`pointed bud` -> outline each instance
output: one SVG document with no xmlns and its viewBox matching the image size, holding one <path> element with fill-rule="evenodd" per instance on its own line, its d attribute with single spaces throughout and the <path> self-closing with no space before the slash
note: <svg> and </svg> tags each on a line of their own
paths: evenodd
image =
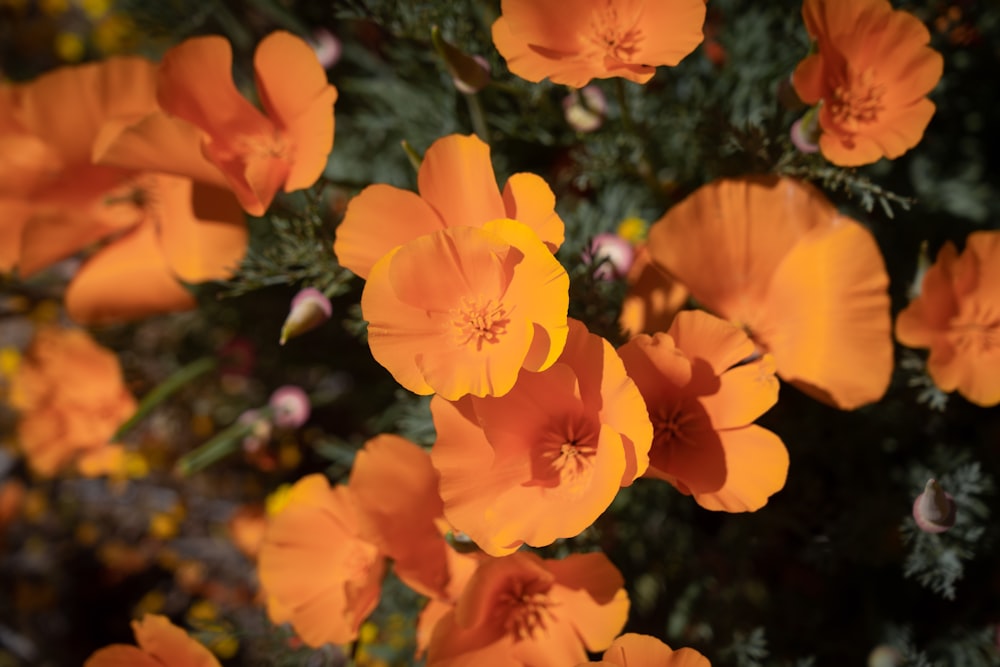
<svg viewBox="0 0 1000 667">
<path fill-rule="evenodd" d="M 941 533 L 954 526 L 956 519 L 956 506 L 951 495 L 944 491 L 935 479 L 930 479 L 926 484 L 924 491 L 915 499 L 912 510 L 913 516 L 919 528 L 925 532 L 932 533 Z"/>
<path fill-rule="evenodd" d="M 818 107 L 813 107 L 792 125 L 790 135 L 792 142 L 800 152 L 808 154 L 816 153 L 819 149 L 818 144 L 821 132 L 818 123 Z"/>
<path fill-rule="evenodd" d="M 290 311 L 283 325 L 279 342 L 282 346 L 289 339 L 300 335 L 315 328 L 327 320 L 332 316 L 332 306 L 328 298 L 318 290 L 314 288 L 304 288 L 293 298 Z"/>
<path fill-rule="evenodd" d="M 596 131 L 603 123 L 607 109 L 607 100 L 601 89 L 596 86 L 590 85 L 578 90 L 573 90 L 568 96 L 563 99 L 564 116 L 568 124 L 577 132 L 586 133 Z"/>
<path fill-rule="evenodd" d="M 908 289 L 907 295 L 912 300 L 920 296 L 922 289 L 922 285 L 925 274 L 932 264 L 928 251 L 928 244 L 925 239 L 921 244 L 919 254 L 917 260 L 917 265 L 913 280 Z"/>
<path fill-rule="evenodd" d="M 269 400 L 269 406 L 272 410 L 274 425 L 283 428 L 297 428 L 308 420 L 311 410 L 310 400 L 306 392 L 296 385 L 285 385 L 275 390 Z"/>
<path fill-rule="evenodd" d="M 616 234 L 612 233 L 602 233 L 594 237 L 588 247 L 583 253 L 583 260 L 589 264 L 596 265 L 594 272 L 594 277 L 599 280 L 608 281 L 624 277 L 628 272 L 634 260 L 635 254 L 632 244 Z"/>
<path fill-rule="evenodd" d="M 488 62 L 481 56 L 468 55 L 444 39 L 437 26 L 433 26 L 431 31 L 432 41 L 435 50 L 442 59 L 457 89 L 464 94 L 471 95 L 481 91 L 490 81 L 490 67 Z"/>
</svg>

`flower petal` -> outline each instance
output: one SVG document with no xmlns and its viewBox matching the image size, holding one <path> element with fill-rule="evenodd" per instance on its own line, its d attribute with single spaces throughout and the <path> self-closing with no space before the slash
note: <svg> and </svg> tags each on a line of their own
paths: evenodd
<svg viewBox="0 0 1000 667">
<path fill-rule="evenodd" d="M 506 217 L 504 203 L 499 191 L 491 161 L 489 146 L 474 135 L 460 135 L 454 134 L 438 139 L 427 149 L 418 173 L 418 186 L 421 197 L 436 211 L 447 227 L 464 226 L 479 227 L 489 221 Z"/>
<path fill-rule="evenodd" d="M 132 627 L 139 646 L 163 665 L 182 665 L 194 667 L 218 667 L 219 662 L 209 650 L 190 636 L 182 629 L 174 625 L 164 616 L 147 614 L 140 620 L 132 622 Z"/>
<path fill-rule="evenodd" d="M 772 432 L 755 425 L 751 425 L 744 428 L 720 431 L 718 435 L 722 448 L 726 473 L 723 485 L 717 489 L 709 491 L 692 491 L 696 502 L 706 509 L 731 512 L 755 511 L 765 505 L 769 497 L 784 487 L 789 463 L 788 453 L 780 438 Z"/>
<path fill-rule="evenodd" d="M 509 178 L 504 188 L 502 196 L 507 218 L 514 219 L 530 227 L 554 254 L 559 248 L 565 238 L 565 225 L 555 210 L 555 197 L 546 181 L 535 174 L 527 173 L 516 173 Z"/>
</svg>

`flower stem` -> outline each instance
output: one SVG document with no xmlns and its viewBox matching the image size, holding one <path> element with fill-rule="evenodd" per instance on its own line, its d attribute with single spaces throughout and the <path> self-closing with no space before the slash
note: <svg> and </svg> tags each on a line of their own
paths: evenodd
<svg viewBox="0 0 1000 667">
<path fill-rule="evenodd" d="M 255 426 L 253 421 L 246 422 L 236 421 L 196 449 L 182 456 L 175 465 L 175 469 L 180 475 L 185 476 L 195 473 L 209 466 L 239 449 L 243 438 L 251 433 Z M 260 418 L 266 418 L 270 415 L 265 413 L 266 409 L 260 411 Z"/>
<path fill-rule="evenodd" d="M 484 113 L 481 102 L 476 94 L 468 94 L 463 96 L 465 97 L 469 110 L 474 133 L 484 142 L 489 144 L 489 135 Z"/>
<path fill-rule="evenodd" d="M 212 357 L 202 357 L 180 368 L 144 396 L 133 415 L 121 425 L 112 437 L 112 442 L 117 442 L 127 432 L 142 420 L 154 409 L 179 390 L 200 376 L 216 368 L 218 361 Z"/>
</svg>

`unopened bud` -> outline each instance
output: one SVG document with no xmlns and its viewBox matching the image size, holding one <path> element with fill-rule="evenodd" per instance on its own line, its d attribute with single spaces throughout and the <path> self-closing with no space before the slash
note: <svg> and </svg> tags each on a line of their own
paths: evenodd
<svg viewBox="0 0 1000 667">
<path fill-rule="evenodd" d="M 582 133 L 594 132 L 603 124 L 607 109 L 607 100 L 601 89 L 596 86 L 590 85 L 578 90 L 573 90 L 568 96 L 563 99 L 564 116 L 568 124 L 575 130 Z"/>
<path fill-rule="evenodd" d="M 594 277 L 600 280 L 608 281 L 624 277 L 631 267 L 635 257 L 633 245 L 617 234 L 609 233 L 603 233 L 594 237 L 583 255 L 584 262 L 597 265 L 594 271 Z"/>
<path fill-rule="evenodd" d="M 238 417 L 237 422 L 247 426 L 248 430 L 242 439 L 242 448 L 248 453 L 254 453 L 264 448 L 270 439 L 272 431 L 272 422 L 255 409 L 251 409 L 244 412 Z"/>
<path fill-rule="evenodd" d="M 956 505 L 951 495 L 944 491 L 935 479 L 929 479 L 924 490 L 914 501 L 912 510 L 913 516 L 919 528 L 925 532 L 932 533 L 941 533 L 951 528 L 956 523 Z"/>
<path fill-rule="evenodd" d="M 899 667 L 904 664 L 905 660 L 901 652 L 896 648 L 890 645 L 884 644 L 875 647 L 868 656 L 867 667 Z"/>
<path fill-rule="evenodd" d="M 317 28 L 312 34 L 308 42 L 312 47 L 317 58 L 324 69 L 329 69 L 339 62 L 343 49 L 340 40 L 331 32 L 324 28 Z"/>
<path fill-rule="evenodd" d="M 456 88 L 464 94 L 469 95 L 475 94 L 489 84 L 491 69 L 487 60 L 481 56 L 467 54 L 445 40 L 442 36 L 438 27 L 433 25 L 431 34 L 433 46 L 438 54 L 443 60 Z"/>
<path fill-rule="evenodd" d="M 296 385 L 285 385 L 275 390 L 269 400 L 269 406 L 272 410 L 274 424 L 282 428 L 297 428 L 308 420 L 311 410 L 310 400 L 306 392 Z"/>
<path fill-rule="evenodd" d="M 923 280 L 926 273 L 932 264 L 928 251 L 928 244 L 925 239 L 921 244 L 917 260 L 917 265 L 914 277 L 908 289 L 907 295 L 912 300 L 920 296 L 922 289 Z"/>
<path fill-rule="evenodd" d="M 321 292 L 314 288 L 303 288 L 292 300 L 290 311 L 282 327 L 279 343 L 283 346 L 287 340 L 312 330 L 327 320 L 332 316 L 332 306 L 328 298 Z"/>
<path fill-rule="evenodd" d="M 818 107 L 814 107 L 808 111 L 799 119 L 794 122 L 790 131 L 790 137 L 793 143 L 800 152 L 808 154 L 816 153 L 819 149 L 818 143 L 821 131 L 818 124 Z"/>
</svg>

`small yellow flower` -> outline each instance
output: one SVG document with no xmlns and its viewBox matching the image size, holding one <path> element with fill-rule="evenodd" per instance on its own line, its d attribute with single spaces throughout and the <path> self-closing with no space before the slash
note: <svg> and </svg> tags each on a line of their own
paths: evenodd
<svg viewBox="0 0 1000 667">
<path fill-rule="evenodd" d="M 54 49 L 59 58 L 66 62 L 72 63 L 80 61 L 83 57 L 85 50 L 85 45 L 83 40 L 79 35 L 69 32 L 61 32 L 56 35 L 54 43 Z"/>
<path fill-rule="evenodd" d="M 177 535 L 179 526 L 177 519 L 172 515 L 165 513 L 157 513 L 150 518 L 149 527 L 149 534 L 156 539 L 167 540 Z"/>
<path fill-rule="evenodd" d="M 112 4 L 110 0 L 78 0 L 78 4 L 84 12 L 92 21 L 100 18 L 107 14 L 110 9 Z"/>
<path fill-rule="evenodd" d="M 622 220 L 619 224 L 616 231 L 617 235 L 634 244 L 645 240 L 649 225 L 645 220 L 635 216 L 629 216 Z"/>
<path fill-rule="evenodd" d="M 265 503 L 267 516 L 272 517 L 279 513 L 288 503 L 289 493 L 292 487 L 288 483 L 280 486 L 267 496 Z"/>
</svg>

